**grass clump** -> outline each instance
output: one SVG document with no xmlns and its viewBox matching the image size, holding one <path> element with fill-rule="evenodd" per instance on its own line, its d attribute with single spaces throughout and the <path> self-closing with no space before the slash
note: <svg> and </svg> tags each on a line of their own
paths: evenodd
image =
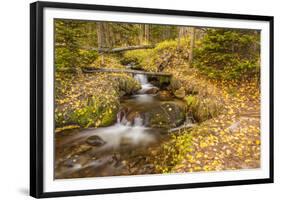
<svg viewBox="0 0 281 200">
<path fill-rule="evenodd" d="M 94 62 L 89 65 L 89 67 L 98 68 L 111 68 L 120 69 L 124 69 L 124 67 L 120 62 L 119 58 L 117 56 L 111 55 L 100 55 Z"/>
<path fill-rule="evenodd" d="M 128 51 L 123 54 L 123 58 L 122 63 L 125 64 L 133 63 L 137 69 L 141 69 L 146 71 L 150 71 L 154 72 L 163 71 L 168 67 L 173 67 L 177 64 L 181 64 L 187 59 L 188 55 L 188 50 L 186 47 L 188 44 L 189 39 L 183 39 L 179 42 L 178 40 L 166 40 L 156 45 L 155 48 L 151 49 L 138 50 Z"/>
<path fill-rule="evenodd" d="M 59 47 L 55 49 L 55 63 L 56 69 L 60 70 L 61 69 L 74 69 L 88 66 L 89 65 L 95 61 L 98 57 L 98 55 L 97 51 L 83 50 L 71 51 L 70 49 L 66 48 L 61 48 Z"/>
<path fill-rule="evenodd" d="M 122 63 L 125 64 L 133 64 L 133 68 L 138 69 L 142 69 L 148 71 L 156 71 L 157 69 L 153 67 L 152 59 L 151 59 L 153 55 L 154 54 L 152 49 L 144 49 L 146 50 L 139 49 L 141 50 L 136 50 L 128 51 L 124 53 Z"/>
</svg>

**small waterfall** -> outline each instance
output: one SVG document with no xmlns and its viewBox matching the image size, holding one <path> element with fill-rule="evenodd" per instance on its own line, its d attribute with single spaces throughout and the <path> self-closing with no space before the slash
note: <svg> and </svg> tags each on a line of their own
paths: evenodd
<svg viewBox="0 0 281 200">
<path fill-rule="evenodd" d="M 117 124 L 126 126 L 130 126 L 132 124 L 127 120 L 126 116 L 126 112 L 123 110 L 122 110 L 118 112 L 117 117 Z"/>
<path fill-rule="evenodd" d="M 148 79 L 146 75 L 142 74 L 137 74 L 134 76 L 135 80 L 136 80 L 141 84 L 141 88 L 138 92 L 138 94 L 145 94 L 150 93 L 147 91 L 151 91 L 151 89 L 155 88 L 157 90 L 159 89 L 152 84 L 148 82 Z"/>
<path fill-rule="evenodd" d="M 145 121 L 141 118 L 142 117 L 138 115 L 134 117 L 132 121 L 129 121 L 127 120 L 125 111 L 121 110 L 123 111 L 119 111 L 119 113 L 117 115 L 117 124 L 124 126 L 133 127 L 133 126 L 136 127 L 140 127 L 144 126 L 144 122 L 142 121 Z"/>
<path fill-rule="evenodd" d="M 119 111 L 117 114 L 117 123 L 120 124 L 124 115 L 124 112 L 123 111 Z"/>
<path fill-rule="evenodd" d="M 142 85 L 148 84 L 148 80 L 146 75 L 141 74 L 137 74 L 133 77 Z"/>
<path fill-rule="evenodd" d="M 138 117 L 134 118 L 134 126 L 143 126 L 143 119 L 141 117 Z"/>
</svg>

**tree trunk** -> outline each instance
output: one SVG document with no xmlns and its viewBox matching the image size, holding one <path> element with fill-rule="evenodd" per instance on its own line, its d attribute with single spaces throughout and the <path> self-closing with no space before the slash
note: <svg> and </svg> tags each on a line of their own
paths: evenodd
<svg viewBox="0 0 281 200">
<path fill-rule="evenodd" d="M 102 49 L 109 48 L 109 43 L 107 25 L 106 23 L 98 22 L 97 23 L 97 35 L 98 45 L 98 49 Z M 101 64 L 104 65 L 104 61 L 102 53 L 101 56 Z"/>
<path fill-rule="evenodd" d="M 97 22 L 97 38 L 98 48 L 104 48 L 105 46 L 105 41 L 103 33 L 103 26 L 101 22 Z"/>
<path fill-rule="evenodd" d="M 181 39 L 186 37 L 188 32 L 188 27 L 181 26 L 179 27 L 178 28 L 178 46 L 180 46 L 181 40 Z"/>
<path fill-rule="evenodd" d="M 195 27 L 192 27 L 191 30 L 190 45 L 190 49 L 189 62 L 189 66 L 192 67 L 193 55 L 195 43 Z"/>
<path fill-rule="evenodd" d="M 108 29 L 109 35 L 108 34 L 109 45 L 110 49 L 111 48 L 115 46 L 115 39 L 114 35 L 115 37 L 113 30 L 113 28 L 111 24 L 108 24 Z"/>
<path fill-rule="evenodd" d="M 144 35 L 145 39 L 144 43 L 147 44 L 149 44 L 149 24 L 145 24 L 144 27 L 144 33 L 145 31 Z"/>
<path fill-rule="evenodd" d="M 169 26 L 165 26 L 162 31 L 162 40 L 166 40 L 170 38 L 170 27 Z"/>
<path fill-rule="evenodd" d="M 189 28 L 188 27 L 180 26 L 179 29 L 179 38 L 183 38 L 187 36 L 188 34 L 188 30 Z"/>
<path fill-rule="evenodd" d="M 113 35 L 112 29 L 109 25 L 108 23 L 101 22 L 97 22 L 97 34 L 98 44 L 98 48 L 111 48 L 112 46 L 113 37 L 112 39 Z"/>
<path fill-rule="evenodd" d="M 144 38 L 143 37 L 144 32 L 143 29 L 143 25 L 141 24 L 139 24 L 139 44 L 142 45 L 143 43 Z"/>
</svg>

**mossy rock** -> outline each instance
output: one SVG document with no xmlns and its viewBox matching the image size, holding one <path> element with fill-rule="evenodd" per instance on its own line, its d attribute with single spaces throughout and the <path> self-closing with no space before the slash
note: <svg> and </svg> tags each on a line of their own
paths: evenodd
<svg viewBox="0 0 281 200">
<path fill-rule="evenodd" d="M 171 77 L 163 76 L 148 76 L 148 78 L 149 82 L 156 86 L 157 87 L 161 89 L 167 89 L 165 88 L 169 87 L 171 81 Z"/>
<path fill-rule="evenodd" d="M 170 82 L 169 89 L 173 92 L 181 88 L 182 86 L 182 85 L 181 81 L 173 77 L 172 77 Z"/>
<path fill-rule="evenodd" d="M 69 121 L 73 124 L 78 124 L 81 128 L 94 127 L 109 126 L 116 122 L 116 117 L 119 107 L 119 101 L 117 98 L 112 100 L 111 102 L 106 102 L 102 100 L 96 99 L 93 96 L 92 98 L 88 98 L 85 102 L 84 107 L 75 110 L 70 114 Z"/>
<path fill-rule="evenodd" d="M 126 75 L 114 75 L 114 77 L 112 78 L 115 83 L 115 87 L 118 92 L 119 92 L 120 96 L 128 95 L 136 93 L 137 91 L 141 89 L 141 86 L 139 82 L 135 80 L 132 76 Z"/>
<path fill-rule="evenodd" d="M 166 102 L 168 103 L 164 103 L 159 106 L 152 109 L 150 111 L 146 113 L 147 118 L 146 121 L 146 125 L 150 127 L 159 128 L 174 128 L 182 124 L 185 120 L 185 113 L 184 106 L 181 105 L 177 103 L 171 102 Z"/>
<path fill-rule="evenodd" d="M 92 146 L 97 146 L 95 147 L 102 146 L 107 143 L 101 138 L 101 137 L 97 135 L 92 135 L 94 136 L 91 136 L 86 139 L 86 143 Z"/>
<path fill-rule="evenodd" d="M 180 89 L 174 91 L 174 94 L 176 97 L 181 99 L 185 97 L 186 94 L 185 89 L 186 88 L 183 87 L 179 88 Z"/>
<path fill-rule="evenodd" d="M 215 99 L 210 97 L 200 97 L 196 95 L 189 95 L 184 98 L 184 100 L 186 104 L 188 110 L 195 120 L 199 122 L 203 122 L 204 121 L 212 118 L 218 115 L 222 109 L 222 107 L 219 102 Z"/>
</svg>

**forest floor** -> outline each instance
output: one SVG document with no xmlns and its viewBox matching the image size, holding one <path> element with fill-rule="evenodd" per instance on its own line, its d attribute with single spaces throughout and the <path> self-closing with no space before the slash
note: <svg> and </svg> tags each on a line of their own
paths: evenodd
<svg viewBox="0 0 281 200">
<path fill-rule="evenodd" d="M 169 173 L 207 171 L 215 171 L 258 168 L 260 167 L 260 88 L 257 80 L 230 81 L 216 80 L 211 80 L 205 77 L 195 69 L 173 64 L 171 67 L 167 67 L 164 71 L 173 74 L 173 78 L 181 82 L 181 86 L 192 93 L 186 96 L 197 96 L 202 103 L 207 105 L 198 110 L 212 109 L 212 103 L 217 107 L 222 108 L 219 113 L 212 116 L 199 122 L 191 129 L 182 129 L 171 134 L 171 139 L 166 141 L 158 146 L 148 147 L 144 155 L 146 159 L 135 166 L 135 160 L 129 160 L 128 165 L 133 164 L 136 171 L 131 174 L 138 174 L 140 169 L 144 166 L 153 164 L 155 168 L 152 173 Z M 133 78 L 124 74 L 104 74 L 96 74 L 94 79 L 89 75 L 83 75 L 83 78 L 71 78 L 66 82 L 58 76 L 56 81 L 58 89 L 56 103 L 57 107 L 56 114 L 56 123 L 64 126 L 71 123 L 74 119 L 82 127 L 94 126 L 92 127 L 106 126 L 113 123 L 119 108 L 119 98 L 124 94 L 130 94 L 139 89 L 139 85 L 135 82 Z M 90 94 L 91 98 L 85 97 Z M 80 116 L 86 116 L 84 119 Z"/>
<path fill-rule="evenodd" d="M 167 154 L 164 159 L 164 163 L 159 167 L 163 172 L 183 172 L 206 171 L 215 171 L 241 169 L 259 168 L 260 166 L 260 91 L 257 81 L 245 81 L 241 82 L 227 81 L 214 81 L 207 79 L 196 73 L 196 70 L 190 73 L 190 70 L 172 70 L 174 77 L 183 81 L 186 88 L 193 87 L 198 87 L 205 90 L 206 95 L 210 95 L 221 100 L 220 103 L 224 110 L 217 116 L 203 122 L 199 124 L 191 130 L 185 130 L 175 133 L 174 139 L 164 146 L 164 153 L 166 149 Z M 164 164 L 167 161 L 173 165 L 167 168 Z M 176 146 L 176 150 L 172 150 Z"/>
</svg>

